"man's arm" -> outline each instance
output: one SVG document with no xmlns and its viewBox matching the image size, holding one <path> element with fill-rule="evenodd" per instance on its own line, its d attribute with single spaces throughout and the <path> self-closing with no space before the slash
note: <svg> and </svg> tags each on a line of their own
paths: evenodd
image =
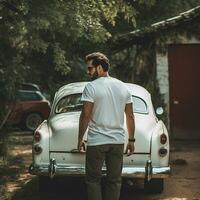
<svg viewBox="0 0 200 200">
<path fill-rule="evenodd" d="M 130 104 L 126 104 L 125 108 L 126 120 L 127 127 L 128 131 L 129 139 L 134 139 L 135 127 L 135 123 L 133 111 L 132 103 L 128 103 Z M 128 156 L 132 154 L 133 154 L 134 150 L 134 142 L 130 141 L 128 141 L 127 148 L 126 147 L 126 152 Z"/>
<path fill-rule="evenodd" d="M 86 130 L 87 130 L 88 124 L 90 120 L 91 115 L 93 107 L 94 104 L 92 102 L 84 101 L 83 106 L 83 107 L 80 117 L 79 122 L 79 126 L 78 143 L 78 147 L 77 145 L 78 150 L 81 150 L 81 148 L 84 144 L 82 140 L 83 140 L 83 137 Z"/>
</svg>

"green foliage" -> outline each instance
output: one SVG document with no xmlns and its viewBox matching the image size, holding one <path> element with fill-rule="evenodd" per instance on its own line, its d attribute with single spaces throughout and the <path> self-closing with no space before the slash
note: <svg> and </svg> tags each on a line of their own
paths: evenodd
<svg viewBox="0 0 200 200">
<path fill-rule="evenodd" d="M 71 69 L 67 66 L 68 62 L 66 60 L 65 55 L 65 51 L 60 48 L 59 43 L 56 43 L 54 46 L 54 62 L 55 70 L 60 71 L 61 71 L 62 76 L 63 75 L 67 75 L 70 70 Z"/>
<path fill-rule="evenodd" d="M 136 8 L 138 12 L 136 18 L 137 22 L 137 26 L 138 28 L 150 25 L 150 24 L 164 20 L 175 16 L 182 12 L 184 12 L 190 9 L 199 5 L 199 0 L 175 0 L 177 1 L 171 0 L 156 0 L 156 3 L 154 3 L 150 6 L 146 5 L 148 4 L 139 3 L 135 3 L 134 5 Z"/>
<path fill-rule="evenodd" d="M 134 60 L 135 62 L 136 49 L 134 45 L 133 47 L 125 49 L 122 51 L 115 54 L 111 54 L 110 56 L 111 60 L 111 72 L 113 76 L 117 77 L 121 80 L 125 82 L 129 82 L 134 83 L 135 81 L 133 76 L 134 66 L 135 64 Z"/>
<path fill-rule="evenodd" d="M 54 94 L 55 90 L 62 85 L 70 82 L 77 81 L 87 80 L 85 73 L 85 65 L 84 58 L 86 54 L 95 51 L 108 51 L 107 42 L 110 38 L 116 37 L 121 34 L 150 23 L 174 15 L 179 12 L 187 9 L 197 4 L 197 0 L 190 1 L 182 0 L 175 1 L 171 0 L 167 1 L 163 0 L 138 0 L 134 1 L 130 0 L 114 0 L 110 1 L 100 0 L 28 0 L 2 0 L 0 3 L 0 64 L 0 94 L 2 100 L 13 95 L 20 82 L 33 82 L 39 84 L 43 89 L 47 90 L 50 94 Z M 128 79 L 133 81 L 133 75 L 126 75 L 134 69 L 134 49 L 130 49 L 115 55 L 108 55 L 112 57 L 113 73 L 123 79 Z M 122 69 L 123 73 L 119 73 Z"/>
<path fill-rule="evenodd" d="M 14 96 L 15 92 L 20 82 L 34 82 L 40 85 L 50 93 L 53 94 L 57 88 L 66 83 L 78 80 L 86 79 L 83 61 L 85 54 L 104 45 L 112 35 L 105 25 L 115 26 L 117 16 L 122 15 L 124 21 L 134 22 L 135 9 L 127 3 L 120 0 L 107 1 L 99 0 L 44 0 L 32 0 L 28 1 L 24 0 L 2 0 L 0 3 L 0 48 L 1 52 L 0 57 L 0 88 L 1 102 L 10 97 Z M 6 115 L 4 110 L 0 115 L 2 116 Z M 4 109 L 1 106 L 1 111 Z"/>
<path fill-rule="evenodd" d="M 0 8 L 2 15 L 0 19 L 1 27 L 0 42 L 2 50 L 6 45 L 6 51 L 2 51 L 1 60 L 0 64 L 1 68 L 0 72 L 2 76 L 2 90 L 5 90 L 5 85 L 9 87 L 17 82 L 26 81 L 32 81 L 48 85 L 52 80 L 57 82 L 81 64 L 71 65 L 83 58 L 85 54 L 94 49 L 96 45 L 102 46 L 112 35 L 105 25 L 116 26 L 116 20 L 119 14 L 124 20 L 135 24 L 135 8 L 125 1 L 115 0 L 111 1 L 95 0 L 78 0 L 74 1 L 70 0 L 42 0 L 44 1 L 34 0 L 29 1 L 23 0 L 9 0 L 7 1 L 1 1 Z M 11 83 L 6 77 L 7 73 L 12 79 Z M 44 81 L 43 77 L 44 73 L 48 75 Z"/>
</svg>

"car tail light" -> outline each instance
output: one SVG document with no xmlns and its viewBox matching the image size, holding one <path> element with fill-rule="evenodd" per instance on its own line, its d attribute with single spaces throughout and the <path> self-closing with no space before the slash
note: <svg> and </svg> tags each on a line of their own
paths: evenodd
<svg viewBox="0 0 200 200">
<path fill-rule="evenodd" d="M 167 155 L 168 150 L 165 148 L 161 148 L 160 147 L 159 152 L 160 157 L 163 157 Z"/>
<path fill-rule="evenodd" d="M 42 148 L 39 144 L 35 144 L 33 148 L 35 154 L 40 154 L 42 152 Z"/>
<path fill-rule="evenodd" d="M 167 141 L 167 136 L 163 133 L 160 137 L 160 142 L 161 144 L 165 144 Z"/>
<path fill-rule="evenodd" d="M 34 138 L 35 142 L 39 142 L 41 139 L 41 135 L 37 130 L 34 135 Z"/>
</svg>

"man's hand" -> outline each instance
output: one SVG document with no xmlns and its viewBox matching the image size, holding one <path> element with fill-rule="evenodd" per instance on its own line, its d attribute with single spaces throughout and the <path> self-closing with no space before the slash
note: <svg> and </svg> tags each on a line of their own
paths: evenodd
<svg viewBox="0 0 200 200">
<path fill-rule="evenodd" d="M 128 154 L 125 156 L 129 156 L 133 154 L 135 149 L 134 142 L 128 142 L 125 153 Z"/>
<path fill-rule="evenodd" d="M 83 152 L 86 150 L 85 146 L 85 142 L 82 140 L 78 140 L 78 144 L 77 147 L 78 151 Z"/>
</svg>

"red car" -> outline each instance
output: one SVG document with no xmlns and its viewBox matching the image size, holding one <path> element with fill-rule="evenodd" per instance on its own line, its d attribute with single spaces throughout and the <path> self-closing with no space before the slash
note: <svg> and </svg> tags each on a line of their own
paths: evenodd
<svg viewBox="0 0 200 200">
<path fill-rule="evenodd" d="M 50 111 L 50 102 L 44 97 L 40 91 L 38 91 L 18 90 L 15 102 L 11 105 L 9 106 L 13 106 L 12 111 L 7 121 L 7 124 L 12 125 L 18 125 L 23 128 L 31 131 L 35 130 L 38 126 L 43 120 L 48 118 Z"/>
</svg>

